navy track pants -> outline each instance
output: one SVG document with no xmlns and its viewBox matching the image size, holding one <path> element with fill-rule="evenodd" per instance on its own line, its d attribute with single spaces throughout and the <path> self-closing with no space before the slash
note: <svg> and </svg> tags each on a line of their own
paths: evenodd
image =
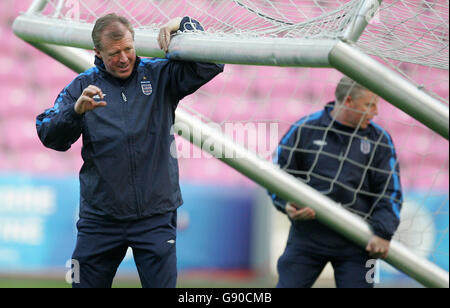
<svg viewBox="0 0 450 308">
<path fill-rule="evenodd" d="M 80 218 L 77 224 L 78 233 L 76 246 L 72 258 L 79 263 L 79 281 L 73 281 L 72 286 L 76 288 L 110 288 L 117 270 L 126 253 L 128 246 L 132 248 L 134 259 L 143 288 L 175 288 L 177 278 L 176 255 L 176 211 L 165 214 L 152 216 L 144 219 L 128 222 L 116 222 L 87 219 Z"/>
<path fill-rule="evenodd" d="M 279 259 L 277 265 L 279 276 L 279 281 L 276 288 L 310 288 L 315 282 L 328 262 L 331 262 L 334 272 L 336 287 L 341 288 L 370 288 L 374 287 L 374 283 L 370 280 L 370 267 L 367 267 L 367 262 L 370 258 L 366 252 L 362 251 L 358 254 L 343 256 L 337 252 L 333 255 L 307 251 L 293 244 L 288 242 L 285 251 Z"/>
</svg>

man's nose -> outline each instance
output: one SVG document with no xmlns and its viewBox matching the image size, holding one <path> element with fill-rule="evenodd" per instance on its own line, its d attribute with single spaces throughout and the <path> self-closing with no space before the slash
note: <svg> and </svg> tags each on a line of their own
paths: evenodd
<svg viewBox="0 0 450 308">
<path fill-rule="evenodd" d="M 371 105 L 370 110 L 370 115 L 374 117 L 378 115 L 378 105 L 379 104 L 375 103 Z"/>
<path fill-rule="evenodd" d="M 375 103 L 372 107 L 372 112 L 373 116 L 377 116 L 378 114 L 378 105 L 376 104 Z"/>
<path fill-rule="evenodd" d="M 120 62 L 124 63 L 128 61 L 128 58 L 125 52 L 121 52 L 120 55 Z"/>
</svg>

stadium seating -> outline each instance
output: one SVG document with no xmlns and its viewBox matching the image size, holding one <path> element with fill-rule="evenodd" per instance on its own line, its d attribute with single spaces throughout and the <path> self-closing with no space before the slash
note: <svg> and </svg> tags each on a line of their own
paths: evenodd
<svg viewBox="0 0 450 308">
<path fill-rule="evenodd" d="M 77 173 L 82 165 L 80 140 L 66 153 L 55 152 L 42 146 L 37 137 L 35 127 L 35 119 L 36 115 L 51 107 L 59 92 L 74 78 L 76 74 L 16 37 L 11 30 L 11 23 L 20 11 L 26 11 L 31 1 L 0 1 L 0 39 L 2 43 L 0 50 L 0 144 L 0 172 L 17 171 L 33 173 Z M 279 139 L 285 134 L 290 125 L 306 114 L 321 110 L 326 102 L 334 99 L 334 86 L 341 74 L 333 70 L 323 69 L 305 70 L 307 69 L 227 65 L 224 73 L 204 86 L 197 94 L 185 98 L 180 104 L 199 112 L 212 120 L 222 124 L 229 122 L 244 122 L 256 119 L 260 120 L 277 119 L 279 126 Z M 434 141 L 428 130 L 401 111 L 384 102 L 380 106 L 380 116 L 375 120 L 389 131 L 397 147 L 402 168 L 402 181 L 405 186 L 428 187 L 433 183 L 443 188 L 448 187 L 447 173 L 438 170 L 448 170 L 448 143 Z M 179 158 L 180 175 L 183 180 L 205 182 L 217 181 L 222 183 L 250 185 L 250 181 L 223 163 L 213 159 L 208 159 L 204 158 Z M 418 77 L 419 82 L 426 82 L 432 73 L 434 80 L 448 80 L 448 76 L 440 76 L 441 71 L 429 69 L 419 70 L 415 73 Z M 448 86 L 441 82 L 435 82 L 433 90 L 439 95 L 448 99 Z M 401 69 L 416 69 L 407 65 Z"/>
</svg>

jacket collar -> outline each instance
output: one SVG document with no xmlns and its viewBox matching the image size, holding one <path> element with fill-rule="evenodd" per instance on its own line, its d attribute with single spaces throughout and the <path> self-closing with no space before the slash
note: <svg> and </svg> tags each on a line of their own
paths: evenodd
<svg viewBox="0 0 450 308">
<path fill-rule="evenodd" d="M 334 120 L 330 112 L 334 109 L 335 105 L 335 101 L 333 101 L 326 104 L 324 109 L 324 115 L 322 118 L 322 124 L 328 126 L 329 126 L 332 121 L 334 121 L 333 125 L 336 129 L 347 132 L 353 133 L 355 130 L 355 128 L 345 125 L 336 120 Z M 358 129 L 358 132 L 363 133 L 369 131 L 369 127 L 373 124 L 370 124 L 367 128 L 363 129 Z"/>
</svg>

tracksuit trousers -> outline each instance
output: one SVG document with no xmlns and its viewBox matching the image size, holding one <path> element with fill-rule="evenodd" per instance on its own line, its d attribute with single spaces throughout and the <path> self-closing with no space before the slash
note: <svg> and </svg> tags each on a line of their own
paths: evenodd
<svg viewBox="0 0 450 308">
<path fill-rule="evenodd" d="M 373 269 L 374 265 L 367 253 L 364 251 L 350 255 L 344 255 L 338 251 L 334 253 L 326 253 L 308 250 L 293 243 L 288 242 L 285 251 L 278 260 L 277 267 L 279 275 L 278 288 L 310 288 L 319 276 L 328 262 L 333 266 L 336 285 L 337 288 L 374 288 Z"/>
<path fill-rule="evenodd" d="M 176 253 L 176 222 L 177 216 L 176 211 L 165 214 L 152 216 L 141 220 L 126 222 L 118 222 L 80 218 L 77 224 L 78 232 L 76 246 L 71 258 L 79 264 L 79 281 L 73 280 L 72 287 L 77 288 L 110 288 L 117 270 L 127 251 L 128 247 L 132 248 L 134 259 L 143 288 L 175 288 L 177 278 Z"/>
</svg>

